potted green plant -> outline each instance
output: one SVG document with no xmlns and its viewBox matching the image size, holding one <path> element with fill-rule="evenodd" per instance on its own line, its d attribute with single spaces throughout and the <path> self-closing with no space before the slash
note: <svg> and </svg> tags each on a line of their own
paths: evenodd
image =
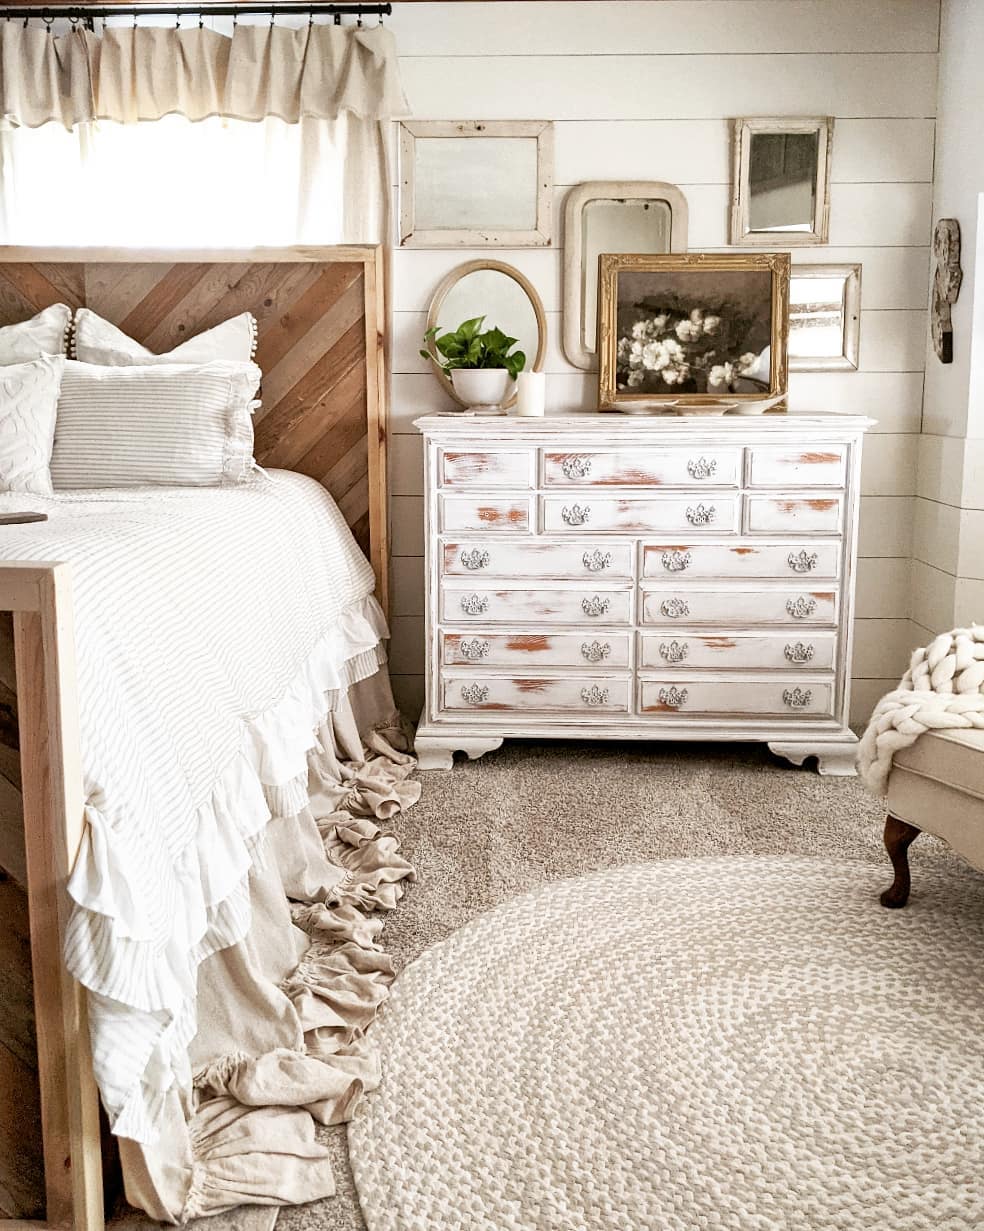
<svg viewBox="0 0 984 1231">
<path fill-rule="evenodd" d="M 429 329 L 424 336 L 425 345 L 431 344 L 439 357 L 430 348 L 419 351 L 423 357 L 434 360 L 453 386 L 458 396 L 469 406 L 485 408 L 499 407 L 507 395 L 509 385 L 525 367 L 526 353 L 514 349 L 518 340 L 507 335 L 495 326 L 483 332 L 484 315 L 462 322 L 455 331 L 442 334 L 440 325 Z"/>
</svg>

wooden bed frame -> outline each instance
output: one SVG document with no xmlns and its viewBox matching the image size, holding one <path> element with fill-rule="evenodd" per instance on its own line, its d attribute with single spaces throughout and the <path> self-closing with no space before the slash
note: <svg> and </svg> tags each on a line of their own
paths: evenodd
<svg viewBox="0 0 984 1231">
<path fill-rule="evenodd" d="M 101 1231 L 104 1202 L 99 1103 L 88 1044 L 85 994 L 61 963 L 62 943 L 70 905 L 65 885 L 83 834 L 83 794 L 75 672 L 70 563 L 0 563 L 0 789 L 0 931 L 26 938 L 20 956 L 34 993 L 22 996 L 35 1021 L 15 1024 L 13 1045 L 0 1028 L 0 1227 L 71 1227 L 78 1231 Z M 388 598 L 385 369 L 381 247 L 356 246 L 235 251 L 128 251 L 0 248 L 0 326 L 23 320 L 52 303 L 88 306 L 158 353 L 239 312 L 250 310 L 258 320 L 257 361 L 265 373 L 255 427 L 258 462 L 313 475 L 330 491 L 373 565 L 384 609 Z M 44 1191 L 36 1194 L 6 1156 L 33 1146 L 43 1157 Z M 10 945 L 0 952 L 0 979 L 23 989 L 24 970 L 7 971 Z M 24 1060 L 36 1036 L 36 1079 Z M 45 1224 L 17 1216 L 33 1213 L 43 1199 Z"/>
</svg>

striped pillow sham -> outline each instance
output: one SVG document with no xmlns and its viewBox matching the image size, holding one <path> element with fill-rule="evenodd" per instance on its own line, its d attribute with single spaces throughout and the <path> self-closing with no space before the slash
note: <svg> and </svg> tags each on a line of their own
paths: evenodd
<svg viewBox="0 0 984 1231">
<path fill-rule="evenodd" d="M 104 367 L 66 360 L 59 395 L 51 469 L 54 490 L 155 485 L 190 486 L 229 485 L 245 481 L 254 469 L 251 404 L 262 374 L 256 364 L 219 361 L 203 365 L 173 364 L 143 367 Z"/>
</svg>

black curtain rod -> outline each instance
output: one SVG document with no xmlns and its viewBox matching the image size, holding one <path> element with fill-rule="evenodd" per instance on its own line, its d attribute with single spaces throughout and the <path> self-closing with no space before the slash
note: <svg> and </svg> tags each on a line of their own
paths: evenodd
<svg viewBox="0 0 984 1231">
<path fill-rule="evenodd" d="M 49 22 L 62 18 L 82 22 L 119 16 L 136 17 L 144 15 L 163 16 L 220 16 L 239 17 L 252 15 L 275 16 L 279 14 L 304 15 L 324 14 L 331 16 L 389 16 L 392 12 L 392 3 L 363 4 L 341 3 L 328 3 L 312 0 L 311 3 L 292 3 L 196 4 L 168 5 L 148 4 L 129 6 L 95 7 L 90 5 L 71 7 L 59 7 L 19 5 L 15 8 L 0 8 L 0 12 L 9 20 L 19 19 L 38 19 Z"/>
</svg>

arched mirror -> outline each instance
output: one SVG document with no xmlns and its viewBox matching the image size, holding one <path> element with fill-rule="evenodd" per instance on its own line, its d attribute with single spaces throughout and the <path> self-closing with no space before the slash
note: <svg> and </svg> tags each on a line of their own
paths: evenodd
<svg viewBox="0 0 984 1231">
<path fill-rule="evenodd" d="M 518 342 L 512 349 L 522 351 L 526 357 L 524 370 L 542 372 L 545 360 L 547 339 L 546 319 L 542 302 L 534 287 L 522 273 L 511 265 L 496 261 L 477 260 L 457 266 L 439 285 L 432 299 L 427 320 L 428 338 L 426 344 L 435 374 L 444 389 L 462 406 L 473 405 L 471 401 L 461 397 L 443 371 L 431 331 L 437 329 L 440 334 L 454 332 L 465 322 L 484 316 L 483 330 L 497 328 Z M 516 397 L 514 381 L 501 406 L 506 409 L 514 404 Z"/>
</svg>

